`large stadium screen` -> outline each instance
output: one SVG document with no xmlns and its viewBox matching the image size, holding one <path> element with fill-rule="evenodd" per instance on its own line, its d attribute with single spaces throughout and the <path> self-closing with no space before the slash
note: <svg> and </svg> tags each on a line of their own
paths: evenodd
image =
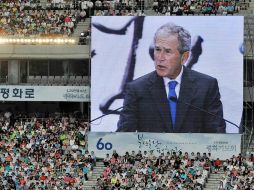
<svg viewBox="0 0 254 190">
<path fill-rule="evenodd" d="M 146 132 L 193 133 L 239 133 L 243 107 L 243 16 L 211 16 L 185 17 L 163 16 L 129 17 L 92 17 L 91 72 L 91 121 L 91 130 L 105 132 Z M 99 119 L 95 119 L 105 114 L 107 115 Z M 175 83 L 173 87 L 167 83 Z"/>
</svg>

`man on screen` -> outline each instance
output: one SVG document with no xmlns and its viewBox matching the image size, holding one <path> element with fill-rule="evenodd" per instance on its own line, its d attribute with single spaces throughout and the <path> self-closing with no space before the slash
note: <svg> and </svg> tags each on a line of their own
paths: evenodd
<svg viewBox="0 0 254 190">
<path fill-rule="evenodd" d="M 189 69 L 184 66 L 189 57 L 191 45 L 191 37 L 188 31 L 182 27 L 172 23 L 168 23 L 160 27 L 156 32 L 154 38 L 154 57 L 155 71 L 141 77 L 127 84 L 125 91 L 124 106 L 118 122 L 118 132 L 149 132 L 192 133 L 225 133 L 225 123 L 223 119 L 223 112 L 217 80 L 212 77 Z M 202 112 L 199 108 L 206 110 Z"/>
</svg>

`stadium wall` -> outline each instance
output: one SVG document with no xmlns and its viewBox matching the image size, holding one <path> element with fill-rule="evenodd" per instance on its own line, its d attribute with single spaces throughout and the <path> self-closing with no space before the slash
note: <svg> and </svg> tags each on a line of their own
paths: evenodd
<svg viewBox="0 0 254 190">
<path fill-rule="evenodd" d="M 1 45 L 0 48 L 0 60 L 21 59 L 88 59 L 89 57 L 89 46 L 81 45 Z"/>
</svg>

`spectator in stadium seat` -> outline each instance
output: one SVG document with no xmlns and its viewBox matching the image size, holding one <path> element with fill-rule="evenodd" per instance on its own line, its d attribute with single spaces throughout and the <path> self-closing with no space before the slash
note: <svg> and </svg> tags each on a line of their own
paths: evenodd
<svg viewBox="0 0 254 190">
<path fill-rule="evenodd" d="M 214 161 L 215 173 L 217 173 L 220 169 L 220 168 L 222 165 L 222 163 L 220 159 L 218 158 Z"/>
<path fill-rule="evenodd" d="M 115 157 L 113 158 L 118 159 L 118 155 L 119 156 L 117 152 L 115 151 L 117 150 L 113 150 L 112 157 Z"/>
<path fill-rule="evenodd" d="M 142 159 L 142 152 L 139 150 L 135 157 L 135 161 L 140 162 Z"/>
<path fill-rule="evenodd" d="M 110 163 L 110 159 L 109 154 L 107 154 L 103 161 L 104 165 L 104 166 L 108 166 Z"/>
<path fill-rule="evenodd" d="M 227 13 L 227 7 L 223 4 L 221 4 L 218 9 L 218 12 L 224 15 L 228 14 Z"/>
<path fill-rule="evenodd" d="M 183 132 L 202 133 L 225 133 L 225 121 L 219 117 L 223 117 L 223 112 L 217 79 L 212 77 L 189 69 L 183 66 L 189 57 L 191 45 L 191 37 L 188 31 L 182 27 L 171 23 L 167 23 L 159 28 L 155 34 L 154 39 L 154 47 L 153 51 L 155 68 L 156 71 L 143 76 L 127 84 L 125 91 L 124 106 L 120 114 L 117 131 L 122 132 L 169 132 L 179 133 Z M 187 104 L 192 104 L 217 116 L 215 117 L 205 112 L 195 109 Z M 169 104 L 177 106 L 177 110 L 173 109 L 172 112 L 174 117 L 172 117 Z M 171 92 L 169 89 L 170 81 L 179 86 L 171 87 Z M 176 102 L 178 98 L 180 102 Z M 178 89 L 176 92 L 174 88 Z"/>
<path fill-rule="evenodd" d="M 162 160 L 162 156 L 159 156 L 159 157 L 156 161 L 155 167 L 156 165 L 157 167 L 163 165 L 165 161 L 164 160 L 163 158 Z"/>
<path fill-rule="evenodd" d="M 187 3 L 183 6 L 183 10 L 184 14 L 190 15 L 189 14 L 195 15 L 194 14 L 194 10 L 193 12 L 190 8 L 190 5 L 187 5 Z"/>
<path fill-rule="evenodd" d="M 178 15 L 176 16 L 180 16 L 183 15 L 183 11 L 181 7 L 179 5 L 175 5 L 177 6 L 174 6 L 172 13 L 173 14 Z"/>
<path fill-rule="evenodd" d="M 190 10 L 193 15 L 195 14 L 199 14 L 199 10 L 197 9 L 197 5 L 196 4 L 192 2 L 190 6 Z"/>
<path fill-rule="evenodd" d="M 226 10 L 227 14 L 229 14 L 233 15 L 235 11 L 235 7 L 233 6 L 232 2 L 228 2 L 230 3 L 228 4 Z"/>
<path fill-rule="evenodd" d="M 202 14 L 206 15 L 207 13 L 208 15 L 212 14 L 213 7 L 212 6 L 208 4 L 204 4 L 202 8 Z"/>
</svg>

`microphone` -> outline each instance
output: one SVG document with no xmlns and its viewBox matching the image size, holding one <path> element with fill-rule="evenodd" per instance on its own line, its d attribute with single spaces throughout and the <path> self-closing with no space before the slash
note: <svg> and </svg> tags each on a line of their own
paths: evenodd
<svg viewBox="0 0 254 190">
<path fill-rule="evenodd" d="M 204 109 L 188 103 L 187 102 L 179 101 L 180 100 L 176 98 L 178 97 L 171 96 L 168 98 L 172 101 L 182 103 L 191 107 L 202 112 L 213 116 L 217 118 L 221 118 L 220 119 L 233 125 L 239 129 L 241 128 L 236 124 L 226 119 L 225 119 L 222 117 L 208 111 Z M 249 129 L 245 128 L 246 129 L 248 130 Z"/>
<path fill-rule="evenodd" d="M 123 108 L 136 102 L 140 100 L 141 99 L 143 98 L 141 97 L 137 97 L 135 100 L 129 103 L 115 109 L 110 111 L 107 113 L 100 116 L 89 121 L 88 123 L 91 124 L 92 122 L 104 117 L 111 114 L 114 114 L 119 113 L 117 111 Z"/>
</svg>

